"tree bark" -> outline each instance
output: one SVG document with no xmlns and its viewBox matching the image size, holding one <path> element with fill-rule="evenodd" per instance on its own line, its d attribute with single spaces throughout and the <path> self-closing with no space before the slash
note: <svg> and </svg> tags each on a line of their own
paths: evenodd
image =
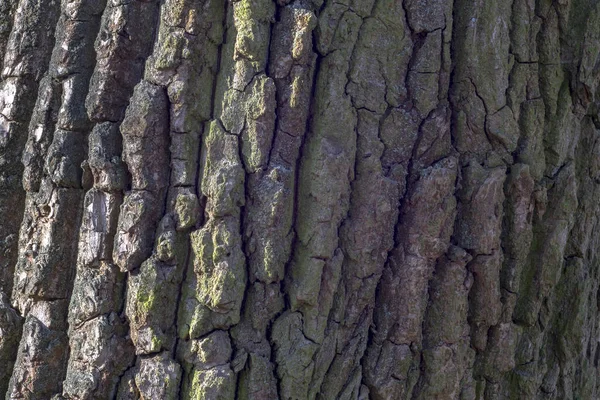
<svg viewBox="0 0 600 400">
<path fill-rule="evenodd" d="M 594 399 L 599 397 L 600 276 L 600 2 L 593 0 L 4 0 L 0 5 L 0 54 L 4 54 L 0 82 L 0 391 L 9 399 L 462 399 Z"/>
</svg>

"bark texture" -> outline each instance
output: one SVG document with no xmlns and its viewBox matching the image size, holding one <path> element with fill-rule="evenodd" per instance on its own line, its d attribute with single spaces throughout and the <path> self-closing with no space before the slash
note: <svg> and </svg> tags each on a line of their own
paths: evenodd
<svg viewBox="0 0 600 400">
<path fill-rule="evenodd" d="M 595 399 L 600 397 L 600 116 L 600 0 L 2 0 L 0 7 L 0 255 L 0 391 L 9 399 L 195 399 L 217 400 L 392 399 L 405 400 Z"/>
</svg>

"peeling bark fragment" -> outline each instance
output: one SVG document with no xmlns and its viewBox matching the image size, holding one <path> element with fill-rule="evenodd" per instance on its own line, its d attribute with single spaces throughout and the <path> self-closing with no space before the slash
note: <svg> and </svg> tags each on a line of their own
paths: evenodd
<svg viewBox="0 0 600 400">
<path fill-rule="evenodd" d="M 412 160 L 412 171 L 411 177 L 417 171 L 430 166 L 441 159 L 449 155 L 452 149 L 450 119 L 450 113 L 446 107 L 437 107 L 423 122 L 420 128 L 420 135 L 415 144 L 414 152 L 414 156 Z"/>
<path fill-rule="evenodd" d="M 289 169 L 279 166 L 274 166 L 260 180 L 252 175 L 249 179 L 249 183 L 252 189 L 248 199 L 251 201 L 246 219 L 247 250 L 249 254 L 250 276 L 250 282 L 260 281 L 268 284 L 282 281 L 285 276 L 285 265 L 289 258 L 293 236 L 292 229 L 293 212 L 292 173 Z"/>
<path fill-rule="evenodd" d="M 314 12 L 309 9 L 294 7 L 285 7 L 280 10 L 280 18 L 273 28 L 273 34 L 271 40 L 271 44 L 270 73 L 276 81 L 288 77 L 293 77 L 293 73 L 294 69 L 305 69 L 311 62 L 314 57 L 311 45 L 311 34 L 317 24 L 317 19 Z M 292 117 L 291 113 L 288 118 Z"/>
<path fill-rule="evenodd" d="M 274 5 L 271 1 L 265 0 L 254 3 L 247 1 L 242 1 L 233 7 L 234 21 L 237 32 L 237 38 L 235 48 L 234 59 L 247 58 L 254 62 L 253 56 L 260 61 L 266 59 L 266 55 L 269 32 L 267 28 L 274 11 Z"/>
<path fill-rule="evenodd" d="M 354 52 L 350 59 L 351 64 L 346 91 L 352 98 L 352 102 L 355 108 L 363 108 L 382 114 L 388 106 L 398 107 L 407 95 L 404 79 L 407 72 L 413 45 L 410 35 L 410 31 L 405 21 L 405 15 L 401 3 L 392 1 L 377 1 L 372 12 L 373 17 L 366 18 L 360 27 Z M 389 62 L 389 58 L 393 55 L 395 62 Z M 352 24 L 357 17 L 349 13 L 352 17 Z"/>
<path fill-rule="evenodd" d="M 239 373 L 238 392 L 242 398 L 252 398 L 256 399 L 277 397 L 277 382 L 274 371 L 275 366 L 272 362 L 272 345 L 267 339 L 272 339 L 271 334 L 270 323 L 285 307 L 283 295 L 280 288 L 280 284 L 276 283 L 267 285 L 256 281 L 247 291 L 245 301 L 246 306 L 241 317 L 240 323 L 231 329 L 231 333 L 236 350 L 236 355 L 231 364 L 234 372 Z"/>
<path fill-rule="evenodd" d="M 244 321 L 234 329 L 233 333 L 239 341 L 240 344 L 249 346 L 264 356 L 270 355 L 270 349 L 265 341 L 269 332 L 269 327 L 264 321 L 270 321 L 282 311 L 285 307 L 283 295 L 280 291 L 279 284 L 265 284 L 257 282 L 250 286 L 247 295 L 247 302 L 251 300 L 252 302 L 244 311 L 243 317 Z"/>
<path fill-rule="evenodd" d="M 95 1 L 91 0 L 65 1 L 61 6 L 61 16 L 58 23 L 61 28 L 56 33 L 56 41 L 61 46 L 55 46 L 52 53 L 50 72 L 53 77 L 60 78 L 66 78 L 70 75 L 78 75 L 82 73 L 88 78 L 95 65 L 96 57 L 94 49 L 94 41 L 100 27 L 101 17 L 106 5 L 106 0 Z M 85 97 L 82 97 L 79 104 L 85 113 L 84 105 Z M 87 91 L 82 91 L 80 95 L 85 96 Z"/>
<path fill-rule="evenodd" d="M 62 104 L 59 110 L 57 124 L 62 129 L 83 132 L 89 129 L 91 124 L 88 118 L 84 104 L 85 96 L 88 86 L 90 77 L 89 74 L 92 71 L 86 71 L 85 73 L 73 75 L 64 79 L 62 83 Z"/>
<path fill-rule="evenodd" d="M 384 145 L 384 150 L 381 159 L 382 165 L 386 173 L 393 176 L 406 176 L 409 162 L 418 136 L 419 126 L 419 119 L 416 114 L 402 107 L 392 109 L 387 117 L 381 121 L 381 125 L 379 134 L 381 137 L 380 139 Z"/>
<path fill-rule="evenodd" d="M 473 259 L 466 251 L 457 247 L 451 247 L 443 258 L 439 261 L 431 284 L 430 303 L 427 309 L 424 330 L 424 347 L 433 347 L 446 344 L 451 345 L 461 341 L 467 328 L 466 321 L 469 306 L 468 297 L 473 281 L 466 266 Z"/>
<path fill-rule="evenodd" d="M 515 119 L 519 120 L 522 111 L 526 102 L 533 100 L 541 101 L 539 74 L 539 65 L 536 63 L 523 63 L 515 62 L 509 76 L 509 87 L 507 90 L 507 105 L 514 114 Z M 543 122 L 537 128 L 543 130 Z M 520 136 L 526 132 L 519 132 Z"/>
<path fill-rule="evenodd" d="M 515 366 L 515 355 L 518 333 L 519 333 L 514 324 L 510 323 L 501 323 L 491 328 L 488 335 L 488 341 L 485 355 L 482 362 L 481 369 L 486 379 L 492 382 L 497 382 L 504 373 L 512 370 Z"/>
<path fill-rule="evenodd" d="M 275 88 L 273 80 L 265 75 L 268 45 L 272 19 L 275 11 L 273 3 L 269 0 L 255 2 L 240 1 L 234 4 L 228 22 L 233 25 L 227 31 L 228 40 L 232 41 L 233 46 L 225 46 L 223 55 L 228 56 L 223 58 L 225 75 L 217 84 L 217 91 L 222 97 L 222 102 L 216 103 L 216 114 L 222 122 L 225 130 L 231 133 L 242 136 L 241 154 L 247 171 L 251 173 L 265 167 L 270 153 L 275 124 L 275 109 L 276 105 Z M 233 106 L 238 103 L 241 107 Z"/>
<path fill-rule="evenodd" d="M 224 331 L 218 330 L 199 339 L 187 341 L 181 345 L 178 351 L 182 353 L 181 357 L 188 363 L 193 365 L 196 369 L 208 369 L 220 365 L 227 364 L 231 358 L 232 352 L 231 345 L 228 334 Z"/>
<path fill-rule="evenodd" d="M 212 89 L 215 79 L 219 46 L 223 38 L 223 4 L 217 1 L 181 0 L 171 0 L 165 2 L 161 8 L 161 20 L 153 53 L 146 64 L 145 79 L 155 84 L 167 87 L 171 105 L 170 120 L 172 131 L 179 133 L 196 133 L 202 130 L 202 122 L 210 119 L 212 114 Z"/>
<path fill-rule="evenodd" d="M 257 73 L 264 71 L 266 67 L 267 55 L 270 31 L 270 27 L 275 11 L 275 4 L 270 0 L 263 0 L 253 1 L 243 0 L 233 4 L 233 20 L 235 27 L 236 35 L 232 58 L 236 63 L 236 67 L 232 82 L 232 87 L 237 90 L 244 90 L 244 88 Z"/>
<path fill-rule="evenodd" d="M 177 231 L 183 231 L 194 227 L 200 217 L 200 206 L 196 194 L 189 188 L 175 189 L 174 201 L 172 198 L 170 203 L 174 203 L 174 216 Z"/>
</svg>

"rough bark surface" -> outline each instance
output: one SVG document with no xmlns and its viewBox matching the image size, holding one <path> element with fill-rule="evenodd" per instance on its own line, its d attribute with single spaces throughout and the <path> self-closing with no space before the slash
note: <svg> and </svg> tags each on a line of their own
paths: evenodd
<svg viewBox="0 0 600 400">
<path fill-rule="evenodd" d="M 9 399 L 277 399 L 450 399 L 600 399 L 600 1 L 575 0 L 1 0 L 0 5 L 0 227 L 0 391 Z"/>
</svg>

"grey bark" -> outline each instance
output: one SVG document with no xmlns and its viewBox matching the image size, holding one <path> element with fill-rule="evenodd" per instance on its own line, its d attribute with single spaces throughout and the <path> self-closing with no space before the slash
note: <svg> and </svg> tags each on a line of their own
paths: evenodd
<svg viewBox="0 0 600 400">
<path fill-rule="evenodd" d="M 0 391 L 9 399 L 540 399 L 594 399 L 599 397 L 600 179 L 600 2 L 593 0 L 102 0 L 5 0 L 0 5 L 0 228 Z"/>
</svg>

